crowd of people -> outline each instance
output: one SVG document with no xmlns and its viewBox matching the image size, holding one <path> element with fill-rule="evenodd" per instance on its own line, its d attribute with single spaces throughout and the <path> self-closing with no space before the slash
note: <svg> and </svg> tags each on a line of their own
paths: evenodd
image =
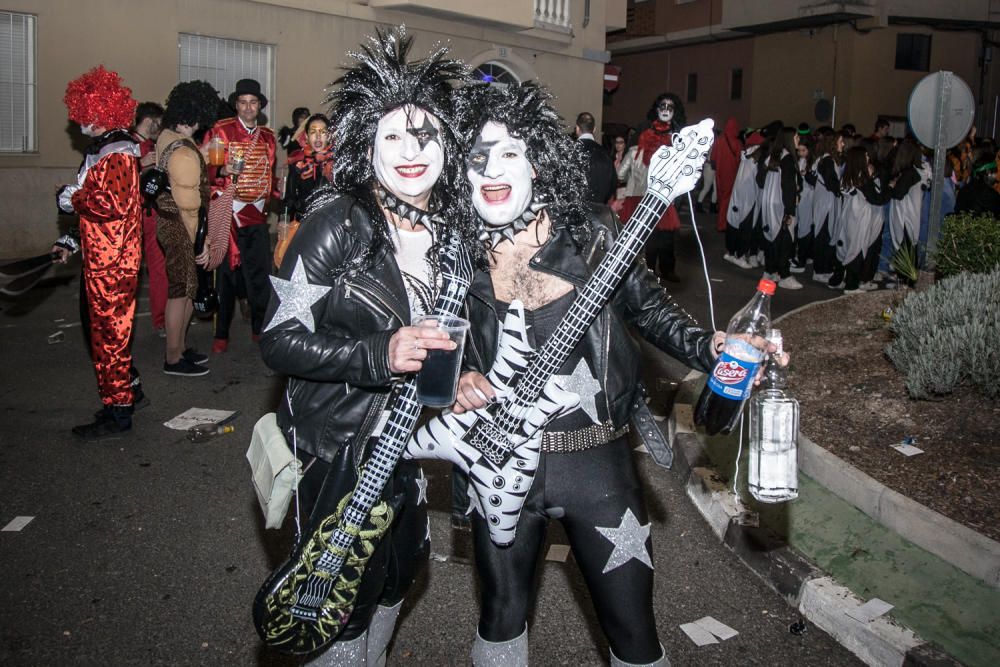
<svg viewBox="0 0 1000 667">
<path fill-rule="evenodd" d="M 832 289 L 855 293 L 912 281 L 912 273 L 896 272 L 896 260 L 918 269 L 924 266 L 930 208 L 933 153 L 912 136 L 890 137 L 890 122 L 880 119 L 869 137 L 858 133 L 854 125 L 812 127 L 805 122 L 794 127 L 777 120 L 760 129 L 742 128 L 735 118 L 729 118 L 717 136 L 699 188 L 691 194 L 695 212 L 717 214 L 716 229 L 726 235 L 724 260 L 746 270 L 759 270 L 784 289 L 802 289 L 798 278 L 812 264 L 812 279 Z M 605 135 L 602 157 L 610 157 L 617 177 L 611 197 L 593 200 L 608 204 L 626 223 L 645 190 L 649 154 L 675 130 L 671 120 L 684 125 L 684 109 L 679 97 L 666 93 L 655 99 L 643 125 L 626 133 Z M 968 137 L 947 153 L 940 216 L 970 211 L 1000 217 L 1000 146 L 991 140 L 978 140 L 973 126 Z M 675 213 L 669 212 L 659 223 L 646 249 L 647 265 L 666 281 L 676 281 L 672 234 L 680 227 Z"/>
<path fill-rule="evenodd" d="M 473 324 L 453 410 L 458 415 L 504 401 L 504 393 L 486 377 L 500 363 L 497 334 L 521 321 L 526 345 L 538 350 L 560 333 L 564 317 L 613 244 L 621 226 L 609 208 L 592 202 L 620 197 L 624 219 L 636 210 L 644 189 L 618 191 L 623 159 L 595 165 L 592 114 L 577 117 L 578 142 L 567 136 L 547 90 L 531 82 L 499 88 L 476 84 L 467 68 L 440 49 L 411 60 L 412 39 L 399 27 L 370 38 L 331 90 L 328 116 L 296 108 L 292 126 L 277 134 L 257 122 L 268 101 L 257 81 L 239 80 L 224 107 L 206 82 L 182 82 L 169 93 L 165 106 L 137 105 L 118 75 L 99 67 L 70 83 L 65 99 L 72 119 L 92 138 L 76 181 L 58 192 L 60 210 L 79 217 L 79 232 L 60 238 L 55 248 L 63 257 L 82 250 L 81 306 L 103 407 L 91 422 L 72 429 L 87 441 L 129 432 L 133 409 L 145 399 L 130 351 L 139 265 L 145 247 L 151 284 L 157 280 L 154 321 L 166 330 L 164 373 L 180 376 L 204 375 L 209 357 L 187 346 L 185 336 L 193 311 L 204 308 L 205 275 L 214 269 L 218 306 L 212 353 L 226 353 L 236 300 L 247 297 L 251 331 L 266 364 L 288 378 L 276 423 L 304 465 L 298 495 L 312 525 L 335 510 L 325 503 L 331 489 L 351 490 L 370 456 L 399 434 L 382 432 L 398 408 L 395 390 L 435 352 L 456 346 L 443 331 L 415 323 L 424 316 L 460 309 Z M 621 287 L 584 328 L 578 345 L 550 375 L 538 403 L 550 411 L 539 441 L 537 471 L 525 490 L 517 541 L 508 547 L 493 544 L 486 509 L 470 505 L 482 614 L 471 644 L 475 666 L 528 664 L 528 619 L 534 596 L 536 557 L 551 519 L 563 522 L 611 650 L 611 665 L 669 665 L 653 616 L 648 515 L 630 453 L 629 431 L 660 452 L 667 447 L 660 434 L 633 426 L 635 420 L 651 421 L 641 397 L 639 352 L 629 328 L 692 368 L 708 372 L 722 348 L 725 334 L 702 329 L 672 300 L 642 261 L 626 261 Z M 310 665 L 382 665 L 403 598 L 427 554 L 426 483 L 417 460 L 401 460 L 389 470 L 383 497 L 393 500 L 392 524 L 376 543 L 347 623 Z M 665 93 L 654 100 L 652 121 L 629 158 L 638 183 L 659 148 L 686 141 L 685 160 L 694 144 L 678 97 Z M 293 222 L 281 240 L 274 275 L 267 206 L 282 196 L 274 174 L 282 145 L 289 169 L 282 202 Z M 678 215 L 671 207 L 656 223 L 649 260 L 670 280 Z M 774 353 L 775 347 L 757 339 L 753 343 Z"/>
<path fill-rule="evenodd" d="M 276 138 L 271 129 L 258 125 L 259 114 L 268 102 L 256 80 L 240 80 L 226 102 L 207 81 L 181 82 L 168 93 L 164 107 L 155 102 L 136 103 L 117 73 L 98 67 L 68 84 L 65 100 L 71 118 L 91 141 L 75 182 L 60 189 L 56 197 L 60 212 L 79 219 L 52 247 L 61 262 L 82 250 L 81 316 L 91 352 L 103 403 L 93 422 L 74 427 L 74 434 L 86 440 L 130 431 L 133 408 L 147 402 L 130 350 L 140 261 L 146 264 L 152 324 L 165 340 L 163 372 L 171 376 L 196 377 L 208 374 L 209 356 L 188 346 L 185 338 L 195 310 L 206 316 L 215 315 L 212 353 L 226 353 L 230 327 L 237 301 L 247 313 L 254 340 L 259 337 L 268 298 L 272 256 L 268 218 L 269 208 L 276 200 L 296 221 L 304 212 L 306 198 L 318 186 L 332 181 L 329 120 L 300 107 L 293 115 L 294 129 L 283 128 L 281 134 L 289 172 L 283 188 L 278 188 Z"/>
</svg>

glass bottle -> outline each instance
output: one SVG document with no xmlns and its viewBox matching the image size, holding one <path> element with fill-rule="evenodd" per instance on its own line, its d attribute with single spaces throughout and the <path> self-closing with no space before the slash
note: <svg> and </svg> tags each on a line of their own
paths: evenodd
<svg viewBox="0 0 1000 667">
<path fill-rule="evenodd" d="M 234 426 L 230 425 L 206 424 L 199 424 L 188 429 L 186 438 L 191 441 L 199 443 L 207 441 L 219 435 L 234 432 Z"/>
<path fill-rule="evenodd" d="M 777 351 L 769 357 L 759 389 L 750 400 L 749 411 L 749 468 L 748 483 L 750 491 L 754 498 L 763 503 L 778 503 L 795 499 L 798 494 L 797 469 L 797 446 L 799 423 L 799 402 L 788 394 L 786 369 L 780 365 L 779 360 L 782 354 L 782 338 L 779 330 L 771 329 L 767 335 L 768 340 L 777 346 Z"/>
</svg>

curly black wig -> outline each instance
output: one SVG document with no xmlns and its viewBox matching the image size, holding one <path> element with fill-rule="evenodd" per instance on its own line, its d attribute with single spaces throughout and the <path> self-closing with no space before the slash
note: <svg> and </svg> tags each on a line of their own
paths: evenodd
<svg viewBox="0 0 1000 667">
<path fill-rule="evenodd" d="M 196 125 L 202 129 L 210 128 L 216 122 L 220 98 L 213 86 L 207 82 L 199 80 L 179 83 L 172 89 L 167 98 L 162 121 L 164 127 L 173 129 L 182 124 L 187 125 Z"/>
<path fill-rule="evenodd" d="M 687 122 L 684 106 L 679 97 L 673 93 L 663 93 L 657 96 L 647 114 L 647 120 L 651 122 L 657 120 L 657 108 L 662 101 L 668 100 L 674 105 L 674 115 L 671 124 L 675 131 L 686 126 Z"/>
<path fill-rule="evenodd" d="M 590 239 L 590 229 L 585 204 L 589 197 L 587 189 L 585 168 L 586 158 L 579 143 L 569 136 L 561 118 L 551 104 L 552 96 L 547 89 L 531 81 L 503 87 L 482 84 L 468 85 L 455 97 L 462 113 L 460 128 L 464 146 L 463 155 L 467 155 L 483 127 L 491 121 L 504 125 L 511 136 L 526 142 L 527 156 L 537 175 L 533 183 L 533 198 L 546 206 L 552 213 L 554 222 L 566 224 L 577 246 L 581 247 Z M 499 240 L 496 234 L 492 234 L 494 243 Z"/>
<path fill-rule="evenodd" d="M 361 46 L 361 51 L 348 54 L 356 62 L 335 82 L 327 99 L 335 147 L 334 162 L 334 189 L 353 195 L 368 212 L 373 223 L 373 241 L 360 264 L 366 264 L 391 242 L 389 225 L 377 203 L 375 194 L 376 178 L 371 158 L 378 122 L 387 114 L 402 107 L 411 106 L 420 108 L 436 117 L 440 124 L 439 138 L 444 153 L 444 169 L 432 192 L 431 207 L 446 223 L 442 229 L 433 231 L 459 235 L 477 263 L 482 266 L 485 256 L 483 246 L 478 240 L 478 224 L 468 200 L 455 194 L 467 190 L 464 162 L 458 142 L 452 96 L 456 85 L 470 80 L 467 70 L 460 62 L 445 57 L 449 49 L 438 46 L 423 60 L 408 61 L 412 40 L 403 25 L 383 31 L 379 30 Z M 314 199 L 313 208 L 324 205 L 334 193 L 329 192 Z"/>
</svg>

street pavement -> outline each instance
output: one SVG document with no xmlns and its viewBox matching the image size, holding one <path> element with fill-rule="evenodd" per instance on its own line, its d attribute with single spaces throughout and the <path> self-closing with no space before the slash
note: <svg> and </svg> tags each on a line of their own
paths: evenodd
<svg viewBox="0 0 1000 667">
<path fill-rule="evenodd" d="M 5 585 L 0 593 L 0 664 L 15 665 L 295 665 L 301 662 L 269 651 L 257 638 L 250 617 L 251 600 L 268 572 L 285 558 L 292 542 L 292 522 L 279 531 L 264 530 L 244 455 L 254 421 L 278 404 L 283 382 L 262 364 L 246 323 L 235 323 L 229 353 L 212 357 L 208 377 L 178 379 L 161 373 L 163 342 L 151 328 L 145 295 L 139 301 L 134 352 L 151 405 L 137 413 L 132 435 L 85 445 L 73 439 L 68 428 L 85 421 L 98 406 L 94 380 L 79 331 L 78 278 L 68 269 L 21 299 L 0 301 L 0 344 L 5 366 L 0 378 L 0 528 L 18 516 L 35 517 L 20 531 L 0 532 L 0 557 Z M 657 573 L 654 599 L 660 636 L 674 665 L 860 665 L 848 651 L 808 622 L 799 634 L 788 631 L 799 615 L 722 545 L 687 498 L 677 474 L 657 467 L 645 454 L 635 454 L 652 518 L 653 559 Z M 448 512 L 450 487 L 447 466 L 428 464 L 433 557 L 406 602 L 389 659 L 389 665 L 466 665 L 478 615 L 468 533 L 451 529 Z M 607 665 L 607 650 L 580 575 L 570 555 L 569 562 L 544 561 L 529 633 L 532 665 Z M 701 235 L 706 244 L 718 327 L 751 297 L 758 276 L 722 261 L 721 239 L 710 216 L 702 216 Z M 667 287 L 693 315 L 708 326 L 707 291 L 691 227 L 686 223 L 677 241 L 681 283 Z M 191 407 L 239 410 L 235 432 L 205 443 L 194 444 L 162 423 Z M 669 414 L 670 401 L 686 369 L 651 349 L 644 360 L 655 413 Z M 740 632 L 736 637 L 697 648 L 678 626 L 709 615 Z M 834 293 L 810 284 L 798 292 L 779 291 L 774 300 L 774 316 Z M 211 347 L 210 323 L 199 322 L 190 329 L 189 341 L 202 351 Z M 551 545 L 567 542 L 556 523 L 548 535 Z M 58 331 L 64 334 L 62 342 L 47 342 Z"/>
</svg>

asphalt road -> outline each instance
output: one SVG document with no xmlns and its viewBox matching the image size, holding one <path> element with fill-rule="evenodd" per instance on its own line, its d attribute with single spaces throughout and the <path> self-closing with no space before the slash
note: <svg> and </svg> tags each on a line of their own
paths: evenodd
<svg viewBox="0 0 1000 667">
<path fill-rule="evenodd" d="M 4 584 L 0 593 L 0 664 L 15 665 L 292 665 L 300 663 L 266 650 L 257 639 L 250 618 L 250 602 L 265 576 L 288 553 L 292 524 L 279 531 L 264 531 L 244 456 L 253 422 L 276 405 L 282 381 L 263 366 L 250 339 L 248 324 L 235 324 L 229 354 L 211 358 L 211 374 L 202 378 L 176 378 L 159 373 L 163 342 L 151 329 L 146 298 L 141 299 L 134 353 L 152 404 L 137 414 L 131 436 L 89 444 L 76 442 L 68 431 L 98 408 L 94 381 L 80 337 L 76 278 L 50 280 L 21 300 L 0 302 L 0 348 L 4 365 L 0 380 L 0 528 L 19 515 L 35 517 L 20 532 L 0 532 L 0 557 Z M 674 665 L 848 665 L 861 663 L 813 625 L 797 636 L 788 629 L 800 617 L 717 540 L 685 496 L 677 477 L 636 453 L 653 520 L 653 557 L 657 572 L 655 601 L 659 632 Z M 451 530 L 448 518 L 449 473 L 441 465 L 427 465 L 435 557 L 407 600 L 389 660 L 389 665 L 466 665 L 477 622 L 476 590 L 467 534 Z M 606 665 L 607 647 L 596 624 L 581 576 L 570 558 L 569 562 L 544 562 L 530 634 L 532 665 Z M 752 295 L 756 277 L 721 261 L 720 238 L 706 217 L 703 232 L 710 258 L 719 327 Z M 235 433 L 194 445 L 162 423 L 192 406 L 240 411 Z M 684 228 L 677 247 L 682 284 L 669 286 L 691 313 L 707 323 L 706 291 L 690 228 Z M 673 386 L 685 371 L 653 351 L 646 359 L 655 410 L 665 415 Z M 710 615 L 740 632 L 725 642 L 698 648 L 680 631 L 678 625 Z M 774 315 L 832 293 L 822 287 L 776 296 Z M 189 341 L 204 351 L 211 345 L 210 325 L 193 325 Z M 566 542 L 557 526 L 549 533 L 552 544 Z M 61 330 L 66 340 L 50 344 L 47 337 Z"/>
</svg>

